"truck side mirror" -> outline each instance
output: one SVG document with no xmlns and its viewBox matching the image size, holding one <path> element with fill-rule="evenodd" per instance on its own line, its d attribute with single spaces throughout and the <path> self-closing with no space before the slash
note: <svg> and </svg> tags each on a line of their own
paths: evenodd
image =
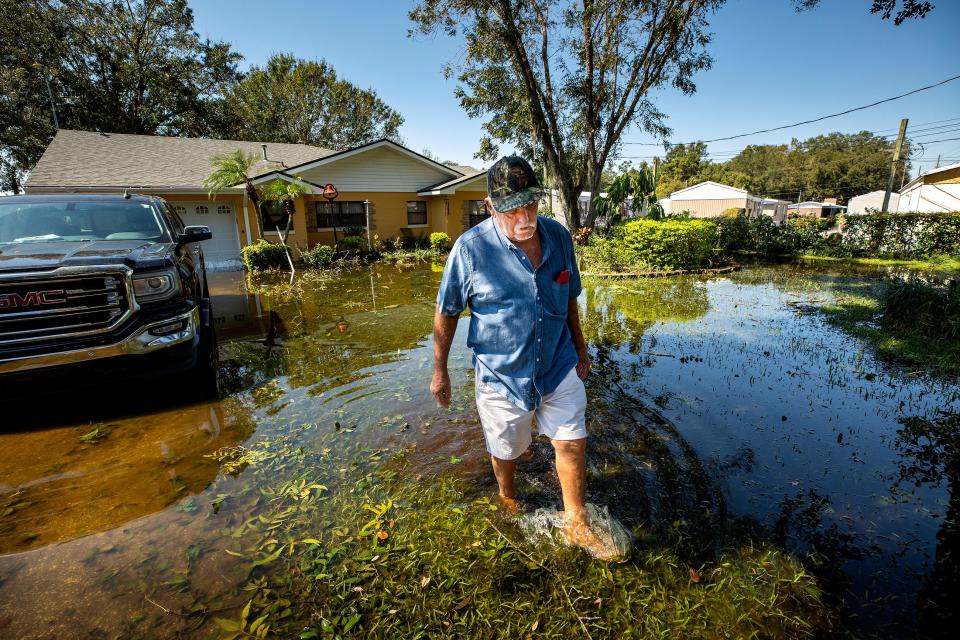
<svg viewBox="0 0 960 640">
<path fill-rule="evenodd" d="M 212 234 L 209 227 L 200 225 L 193 225 L 191 226 L 186 226 L 178 238 L 178 244 L 182 245 L 212 239 Z"/>
</svg>

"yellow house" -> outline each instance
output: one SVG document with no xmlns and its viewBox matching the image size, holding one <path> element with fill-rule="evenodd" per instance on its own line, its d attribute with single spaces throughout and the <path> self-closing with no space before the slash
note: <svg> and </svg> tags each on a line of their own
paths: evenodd
<svg viewBox="0 0 960 640">
<path fill-rule="evenodd" d="M 214 239 L 203 244 L 206 260 L 214 268 L 236 268 L 241 247 L 257 242 L 261 227 L 267 240 L 274 240 L 286 226 L 286 216 L 276 203 L 264 203 L 261 223 L 241 184 L 225 190 L 211 200 L 201 183 L 212 170 L 211 157 L 240 149 L 258 156 L 251 180 L 259 187 L 276 180 L 303 179 L 312 192 L 296 200 L 288 243 L 299 251 L 320 244 L 333 245 L 335 228 L 338 237 L 366 229 L 384 239 L 424 235 L 441 230 L 454 239 L 486 216 L 481 203 L 486 194 L 485 173 L 471 168 L 438 163 L 399 144 L 385 139 L 338 152 L 309 145 L 152 136 L 59 130 L 25 183 L 26 193 L 115 193 L 127 191 L 162 196 L 172 205 L 185 223 L 210 226 Z M 339 195 L 330 202 L 322 196 L 326 184 L 333 184 Z"/>
</svg>

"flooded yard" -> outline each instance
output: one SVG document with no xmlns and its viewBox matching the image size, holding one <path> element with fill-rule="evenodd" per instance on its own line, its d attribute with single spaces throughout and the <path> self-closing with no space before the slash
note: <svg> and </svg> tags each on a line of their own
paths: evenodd
<svg viewBox="0 0 960 640">
<path fill-rule="evenodd" d="M 817 310 L 841 287 L 872 287 L 876 273 L 812 265 L 754 266 L 722 278 L 685 276 L 650 280 L 586 280 L 580 307 L 594 362 L 588 388 L 589 502 L 607 506 L 637 537 L 636 548 L 648 551 L 668 540 L 677 575 L 646 557 L 609 568 L 571 553 L 549 566 L 510 531 L 492 540 L 471 527 L 511 527 L 489 500 L 495 493 L 473 404 L 473 378 L 463 318 L 450 356 L 453 409 L 439 409 L 429 395 L 433 304 L 442 264 L 403 267 L 379 264 L 336 275 L 307 275 L 289 290 L 268 281 L 249 285 L 240 274 L 217 274 L 215 307 L 228 397 L 217 403 L 197 403 L 158 382 L 82 394 L 57 393 L 5 414 L 0 444 L 0 638 L 215 638 L 250 632 L 249 601 L 277 628 L 302 616 L 324 621 L 302 638 L 387 635 L 393 617 L 424 618 L 423 636 L 567 637 L 653 635 L 699 637 L 741 633 L 737 618 L 752 616 L 760 636 L 828 635 L 936 637 L 951 628 L 957 588 L 960 501 L 960 385 L 955 379 L 932 376 L 878 360 L 867 345 L 828 323 Z M 727 567 L 758 567 L 784 578 L 791 572 L 762 549 L 776 550 L 816 578 L 830 619 L 801 605 L 779 620 L 724 594 Z M 519 467 L 518 487 L 526 510 L 560 504 L 549 444 L 538 438 Z M 495 609 L 479 592 L 463 593 L 422 568 L 469 561 L 472 572 L 488 572 L 513 617 L 494 625 Z M 387 593 L 374 589 L 389 557 L 414 557 L 433 542 L 428 534 L 392 547 L 414 525 L 446 537 L 449 555 L 388 565 L 410 586 Z M 650 594 L 701 588 L 705 608 L 732 607 L 715 618 L 730 627 L 696 626 Z M 526 584 L 569 603 L 568 621 L 540 618 L 516 592 Z M 451 598 L 446 619 L 406 609 L 414 592 Z M 661 580 L 657 589 L 631 586 L 644 570 Z M 597 585 L 595 593 L 578 593 L 571 585 L 577 576 Z M 490 563 L 507 553 L 521 575 Z M 619 616 L 615 607 L 636 600 Z"/>
</svg>

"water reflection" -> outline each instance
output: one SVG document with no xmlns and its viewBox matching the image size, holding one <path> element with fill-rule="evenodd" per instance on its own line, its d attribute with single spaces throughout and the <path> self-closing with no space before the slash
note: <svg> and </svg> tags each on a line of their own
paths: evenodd
<svg viewBox="0 0 960 640">
<path fill-rule="evenodd" d="M 682 467 L 681 476 L 690 475 L 705 487 L 714 482 L 722 499 L 698 496 L 705 509 L 727 510 L 715 520 L 777 541 L 785 548 L 807 557 L 848 617 L 845 623 L 859 633 L 896 629 L 901 635 L 914 633 L 915 599 L 926 582 L 927 566 L 939 558 L 953 562 L 936 536 L 944 518 L 952 522 L 945 491 L 926 484 L 904 498 L 902 490 L 891 498 L 889 478 L 904 462 L 894 442 L 904 443 L 899 421 L 906 415 L 930 416 L 941 407 L 959 407 L 960 390 L 955 380 L 913 375 L 875 359 L 864 345 L 829 325 L 814 311 L 839 287 L 872 287 L 877 280 L 821 268 L 784 265 L 774 268 L 753 267 L 726 279 L 678 278 L 670 282 L 590 283 L 586 297 L 588 329 L 601 375 L 594 386 L 595 395 L 635 398 L 664 416 L 677 433 L 659 437 L 676 448 L 661 457 L 652 448 L 647 460 L 703 461 Z M 613 400 L 614 418 L 623 424 L 639 414 L 630 401 Z M 595 446 L 630 451 L 629 445 L 603 438 Z M 669 487 L 674 478 L 658 468 L 655 485 Z M 695 535 L 710 539 L 711 518 L 707 518 Z M 684 513 L 680 505 L 671 504 L 667 513 Z M 944 478 L 942 469 L 932 469 L 931 476 Z M 685 456 L 683 442 L 694 451 Z"/>
<path fill-rule="evenodd" d="M 873 286 L 869 277 L 795 265 L 751 268 L 727 278 L 686 277 L 643 281 L 588 281 L 581 302 L 594 361 L 589 390 L 589 496 L 643 536 L 641 544 L 678 539 L 692 560 L 712 557 L 722 545 L 763 536 L 808 559 L 851 614 L 846 624 L 858 634 L 912 634 L 917 611 L 922 629 L 933 635 L 956 593 L 957 414 L 936 412 L 960 408 L 957 382 L 908 374 L 874 359 L 860 342 L 831 327 L 812 311 L 838 286 Z M 407 452 L 409 462 L 426 473 L 455 468 L 483 492 L 493 489 L 473 406 L 472 372 L 465 342 L 469 318 L 462 318 L 450 360 L 454 408 L 438 410 L 427 389 L 432 364 L 431 323 L 439 271 L 433 267 L 376 267 L 300 278 L 293 293 L 227 275 L 215 285 L 224 370 L 231 393 L 222 403 L 176 402 L 129 388 L 121 411 L 93 397 L 71 406 L 44 406 L 36 423 L 16 418 L 0 436 L 0 545 L 0 601 L 14 604 L 15 613 L 0 615 L 0 637 L 123 637 L 149 633 L 162 637 L 203 637 L 217 632 L 209 617 L 189 615 L 244 604 L 234 589 L 247 577 L 233 555 L 238 527 L 258 513 L 259 491 L 240 492 L 250 475 L 241 464 L 225 473 L 209 454 L 222 447 L 250 450 L 281 435 L 337 470 L 369 460 L 369 449 Z M 519 469 L 519 487 L 531 507 L 554 505 L 560 500 L 548 442 L 538 439 Z M 104 437 L 79 440 L 102 424 Z"/>
</svg>

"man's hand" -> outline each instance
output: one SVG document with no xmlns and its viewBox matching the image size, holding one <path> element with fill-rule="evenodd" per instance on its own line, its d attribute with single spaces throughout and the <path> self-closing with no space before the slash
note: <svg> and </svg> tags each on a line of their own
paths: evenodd
<svg viewBox="0 0 960 640">
<path fill-rule="evenodd" d="M 584 350 L 578 354 L 578 361 L 576 365 L 576 370 L 577 374 L 581 380 L 585 380 L 589 374 L 591 369 L 591 361 L 587 350 Z"/>
<path fill-rule="evenodd" d="M 449 407 L 451 402 L 451 387 L 448 373 L 445 369 L 441 370 L 435 369 L 432 378 L 430 389 L 432 394 L 440 405 L 444 407 Z"/>
</svg>

